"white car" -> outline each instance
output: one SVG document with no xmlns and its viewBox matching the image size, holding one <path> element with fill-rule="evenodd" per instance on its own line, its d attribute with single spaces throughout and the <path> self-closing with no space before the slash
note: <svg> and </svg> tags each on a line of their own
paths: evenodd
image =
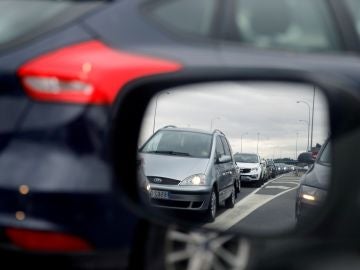
<svg viewBox="0 0 360 270">
<path fill-rule="evenodd" d="M 258 154 L 244 153 L 235 153 L 234 157 L 236 164 L 240 169 L 240 173 L 241 181 L 244 182 L 249 182 L 256 183 L 257 186 L 261 186 L 264 182 L 264 170 L 262 165 L 260 156 Z"/>
</svg>

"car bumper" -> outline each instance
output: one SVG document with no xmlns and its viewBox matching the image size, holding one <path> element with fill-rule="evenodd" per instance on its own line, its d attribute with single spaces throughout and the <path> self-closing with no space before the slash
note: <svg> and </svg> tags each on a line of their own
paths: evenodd
<svg viewBox="0 0 360 270">
<path fill-rule="evenodd" d="M 212 190 L 212 186 L 198 186 L 194 187 L 190 186 L 186 186 L 182 187 L 178 186 L 174 187 L 175 186 L 155 185 L 151 185 L 150 200 L 151 206 L 159 207 L 164 208 L 176 209 L 198 211 L 207 210 L 210 198 L 210 194 Z M 151 195 L 158 191 L 163 192 L 162 194 L 166 194 L 166 197 L 161 198 Z"/>
</svg>

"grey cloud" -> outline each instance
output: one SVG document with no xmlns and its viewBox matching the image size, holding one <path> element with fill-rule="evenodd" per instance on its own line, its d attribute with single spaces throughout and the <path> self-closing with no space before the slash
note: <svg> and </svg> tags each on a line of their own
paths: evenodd
<svg viewBox="0 0 360 270">
<path fill-rule="evenodd" d="M 212 119 L 219 117 L 221 118 L 214 120 L 214 127 L 223 131 L 229 139 L 235 152 L 240 150 L 240 137 L 242 133 L 248 132 L 243 141 L 243 147 L 249 152 L 256 152 L 257 133 L 261 133 L 259 150 L 264 156 L 271 157 L 277 155 L 294 157 L 295 153 L 296 132 L 299 132 L 298 149 L 305 150 L 307 142 L 307 125 L 298 121 L 308 119 L 308 108 L 303 104 L 296 104 L 296 100 L 305 100 L 311 103 L 313 90 L 312 85 L 280 83 L 248 83 L 227 82 L 219 83 L 193 85 L 169 90 L 171 95 L 162 94 L 158 96 L 158 104 L 156 122 L 156 129 L 171 124 L 182 127 L 189 127 L 210 130 L 210 124 Z M 326 102 L 320 91 L 316 91 L 314 129 L 314 142 L 322 143 L 328 135 L 327 111 Z M 152 134 L 154 110 L 154 100 L 145 115 L 141 143 Z"/>
</svg>

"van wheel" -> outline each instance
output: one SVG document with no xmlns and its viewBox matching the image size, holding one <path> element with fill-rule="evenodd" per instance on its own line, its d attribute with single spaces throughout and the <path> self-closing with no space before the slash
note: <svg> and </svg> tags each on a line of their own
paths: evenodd
<svg viewBox="0 0 360 270">
<path fill-rule="evenodd" d="M 264 182 L 264 178 L 262 177 L 256 182 L 255 186 L 256 184 L 256 187 L 261 187 Z"/>
<path fill-rule="evenodd" d="M 237 193 L 240 193 L 241 189 L 241 180 L 240 179 L 236 180 L 236 182 L 237 184 L 235 186 L 236 196 L 237 198 Z"/>
<path fill-rule="evenodd" d="M 234 186 L 231 194 L 225 201 L 225 207 L 228 208 L 233 208 L 235 204 L 235 189 Z"/>
<path fill-rule="evenodd" d="M 211 193 L 210 198 L 208 209 L 206 211 L 205 216 L 205 220 L 208 222 L 212 222 L 215 220 L 217 209 L 218 202 L 216 193 L 214 189 L 213 189 Z"/>
</svg>

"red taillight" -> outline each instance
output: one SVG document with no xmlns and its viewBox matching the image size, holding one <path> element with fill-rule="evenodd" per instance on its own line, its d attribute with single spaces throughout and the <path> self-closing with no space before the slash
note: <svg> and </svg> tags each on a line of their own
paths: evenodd
<svg viewBox="0 0 360 270">
<path fill-rule="evenodd" d="M 99 104 L 111 104 L 114 100 L 117 94 L 125 84 L 132 80 L 147 76 L 164 73 L 174 72 L 180 69 L 181 65 L 176 62 L 123 52 L 116 50 L 110 48 L 98 41 L 89 41 L 83 43 L 69 46 L 39 57 L 23 65 L 18 72 L 24 87 L 29 96 L 36 100 L 45 101 Z"/>
<path fill-rule="evenodd" d="M 13 244 L 19 247 L 27 250 L 38 251 L 48 251 L 53 252 L 72 251 L 76 252 L 81 251 L 89 251 L 93 249 L 90 244 L 84 240 L 76 236 L 60 233 L 30 230 L 14 228 L 5 228 L 5 233 L 10 240 Z"/>
</svg>

